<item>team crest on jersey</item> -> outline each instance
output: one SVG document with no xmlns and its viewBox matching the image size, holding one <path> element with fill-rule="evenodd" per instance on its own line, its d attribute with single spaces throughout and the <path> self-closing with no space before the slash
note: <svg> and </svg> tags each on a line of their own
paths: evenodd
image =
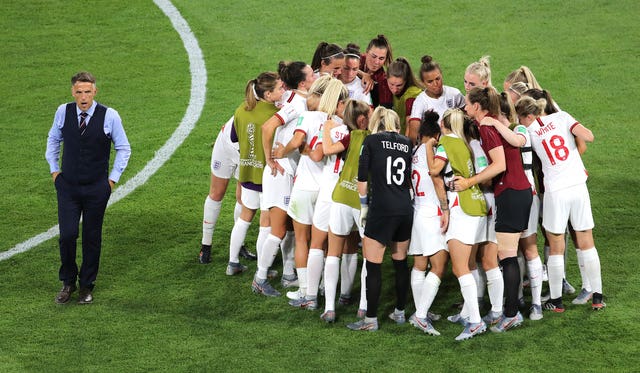
<svg viewBox="0 0 640 373">
<path fill-rule="evenodd" d="M 221 162 L 217 160 L 215 161 L 214 162 L 213 168 L 216 170 L 220 169 L 221 165 Z"/>
<path fill-rule="evenodd" d="M 284 196 L 283 199 L 284 205 L 287 206 L 289 205 L 290 200 L 290 196 Z"/>
<path fill-rule="evenodd" d="M 418 162 L 418 156 L 416 155 L 415 154 L 412 158 L 412 162 L 413 164 L 417 164 Z"/>
<path fill-rule="evenodd" d="M 301 126 L 301 125 L 303 121 L 303 117 L 301 114 L 298 118 L 298 120 L 296 124 L 296 126 Z"/>
<path fill-rule="evenodd" d="M 453 98 L 450 98 L 446 100 L 446 103 L 447 107 L 452 108 L 454 105 Z"/>
</svg>

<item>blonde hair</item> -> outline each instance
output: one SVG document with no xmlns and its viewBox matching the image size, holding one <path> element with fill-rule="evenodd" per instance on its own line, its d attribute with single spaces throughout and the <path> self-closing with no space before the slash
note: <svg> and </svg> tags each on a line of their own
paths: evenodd
<svg viewBox="0 0 640 373">
<path fill-rule="evenodd" d="M 519 98 L 530 88 L 527 83 L 523 82 L 515 82 L 510 85 L 508 90 L 509 90 L 517 94 Z"/>
<path fill-rule="evenodd" d="M 537 117 L 543 114 L 545 107 L 547 103 L 546 99 L 542 98 L 537 100 L 529 96 L 524 96 L 516 102 L 515 107 L 516 112 L 519 117 L 525 117 L 529 115 L 533 115 Z"/>
<path fill-rule="evenodd" d="M 390 109 L 388 109 L 382 106 L 378 106 L 374 111 L 369 121 L 369 125 L 368 127 L 371 133 L 374 134 L 379 132 L 390 131 L 394 131 L 396 132 L 400 130 L 400 120 L 396 112 Z"/>
<path fill-rule="evenodd" d="M 490 56 L 487 55 L 482 57 L 479 61 L 474 62 L 469 65 L 465 71 L 465 73 L 477 75 L 483 83 L 486 81 L 488 86 L 492 86 L 491 77 L 491 72 L 489 60 Z"/>
<path fill-rule="evenodd" d="M 452 108 L 446 110 L 443 115 L 442 121 L 443 127 L 449 130 L 464 141 L 465 145 L 473 157 L 473 151 L 471 147 L 465 134 L 464 127 L 464 122 L 465 116 L 464 112 L 460 109 L 456 108 Z"/>
<path fill-rule="evenodd" d="M 307 107 L 311 110 L 317 110 L 317 106 L 328 84 L 332 77 L 328 75 L 323 75 L 315 80 L 309 89 L 307 93 Z"/>
<path fill-rule="evenodd" d="M 527 66 L 521 66 L 520 68 L 511 72 L 505 79 L 505 83 L 508 83 L 512 85 L 519 82 L 527 84 L 528 88 L 533 88 L 542 89 L 535 77 L 531 71 Z"/>
<path fill-rule="evenodd" d="M 355 130 L 359 129 L 357 122 L 358 118 L 362 115 L 368 118 L 369 110 L 369 105 L 363 101 L 348 99 L 345 105 L 345 109 L 343 117 L 343 121 L 345 125 L 347 125 L 350 130 Z"/>
<path fill-rule="evenodd" d="M 332 115 L 336 113 L 336 109 L 339 101 L 343 101 L 347 99 L 349 95 L 348 91 L 342 82 L 338 79 L 331 77 L 327 83 L 319 103 L 318 110 L 326 113 Z"/>
</svg>

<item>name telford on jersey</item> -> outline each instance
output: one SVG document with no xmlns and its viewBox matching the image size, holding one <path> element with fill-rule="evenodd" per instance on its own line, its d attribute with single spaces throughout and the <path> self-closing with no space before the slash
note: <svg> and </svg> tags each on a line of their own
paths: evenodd
<svg viewBox="0 0 640 373">
<path fill-rule="evenodd" d="M 382 143 L 381 144 L 384 149 L 395 150 L 407 153 L 410 151 L 409 146 L 408 144 L 401 143 L 384 140 L 380 142 Z"/>
</svg>

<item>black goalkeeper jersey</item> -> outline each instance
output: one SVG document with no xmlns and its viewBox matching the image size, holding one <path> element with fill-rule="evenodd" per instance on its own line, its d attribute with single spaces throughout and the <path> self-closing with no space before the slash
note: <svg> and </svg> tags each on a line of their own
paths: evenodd
<svg viewBox="0 0 640 373">
<path fill-rule="evenodd" d="M 394 132 L 380 132 L 366 137 L 363 143 L 359 161 L 358 181 L 369 181 L 369 214 L 375 214 L 381 216 L 393 216 L 413 214 L 410 192 L 411 182 L 412 145 L 409 138 Z"/>
</svg>

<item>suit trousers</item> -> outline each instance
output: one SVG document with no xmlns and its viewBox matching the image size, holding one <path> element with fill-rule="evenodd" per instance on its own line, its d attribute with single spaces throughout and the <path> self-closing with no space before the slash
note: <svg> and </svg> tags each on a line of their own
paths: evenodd
<svg viewBox="0 0 640 373">
<path fill-rule="evenodd" d="M 109 181 L 105 178 L 90 184 L 73 184 L 66 181 L 62 172 L 55 180 L 58 201 L 59 243 L 61 264 L 59 272 L 59 279 L 66 285 L 74 285 L 79 277 L 79 287 L 93 289 L 99 267 L 101 249 L 103 218 L 111 192 Z M 76 261 L 76 252 L 80 221 L 82 216 L 82 262 L 79 273 Z"/>
</svg>

